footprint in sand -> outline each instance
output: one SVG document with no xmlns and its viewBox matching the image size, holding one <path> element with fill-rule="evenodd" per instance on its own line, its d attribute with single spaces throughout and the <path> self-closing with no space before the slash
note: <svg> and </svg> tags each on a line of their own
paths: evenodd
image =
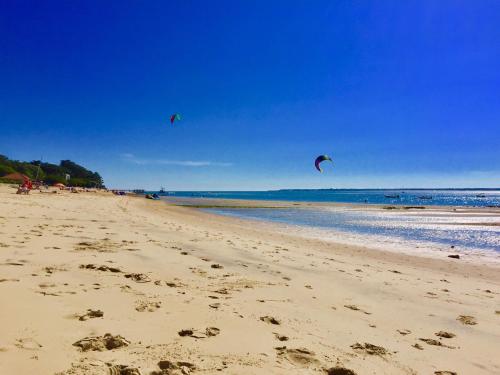
<svg viewBox="0 0 500 375">
<path fill-rule="evenodd" d="M 466 315 L 460 315 L 457 319 L 457 320 L 466 325 L 476 325 L 477 323 L 475 317 Z"/>
<path fill-rule="evenodd" d="M 131 293 L 139 296 L 143 296 L 145 295 L 144 293 L 134 289 L 131 287 L 127 285 L 123 285 L 119 287 L 122 292 L 129 293 Z"/>
<path fill-rule="evenodd" d="M 356 351 L 371 355 L 376 355 L 381 356 L 389 354 L 389 352 L 384 348 L 383 347 L 368 343 L 360 344 L 362 343 L 356 343 L 352 345 L 350 347 Z"/>
<path fill-rule="evenodd" d="M 343 306 L 354 311 L 359 311 L 367 315 L 371 315 L 372 314 L 368 312 L 361 309 L 355 305 L 345 305 Z"/>
<path fill-rule="evenodd" d="M 326 373 L 328 375 L 357 375 L 357 373 L 352 370 L 348 369 L 344 367 L 333 367 L 328 369 L 327 368 Z"/>
<path fill-rule="evenodd" d="M 134 367 L 132 367 L 125 365 L 112 365 L 108 367 L 109 373 L 109 375 L 141 375 L 141 373 L 139 369 Z"/>
<path fill-rule="evenodd" d="M 121 245 L 118 243 L 114 242 L 107 238 L 102 239 L 104 240 L 90 241 L 85 241 L 77 243 L 74 248 L 77 251 L 87 251 L 108 252 L 115 252 Z"/>
<path fill-rule="evenodd" d="M 207 327 L 205 331 L 205 335 L 206 333 L 207 337 L 211 337 L 219 335 L 220 331 L 220 329 L 216 327 Z"/>
<path fill-rule="evenodd" d="M 67 269 L 63 267 L 59 266 L 48 266 L 44 268 L 44 271 L 48 274 L 52 274 L 57 271 L 67 271 Z"/>
<path fill-rule="evenodd" d="M 175 282 L 171 281 L 173 282 L 165 282 L 165 284 L 169 287 L 180 287 L 185 286 L 185 285 L 179 282 Z"/>
<path fill-rule="evenodd" d="M 444 347 L 451 349 L 455 349 L 455 347 L 446 345 L 439 341 L 434 339 L 423 338 L 419 338 L 419 340 L 424 342 L 428 344 L 428 345 Z"/>
<path fill-rule="evenodd" d="M 38 286 L 43 289 L 48 288 L 52 288 L 56 286 L 57 285 L 53 283 L 43 282 L 45 283 L 40 283 Z"/>
<path fill-rule="evenodd" d="M 436 336 L 444 338 L 454 338 L 456 335 L 450 332 L 442 331 L 440 331 L 435 333 Z"/>
<path fill-rule="evenodd" d="M 129 278 L 138 283 L 146 283 L 151 282 L 151 279 L 147 275 L 140 273 L 131 273 L 129 274 L 125 274 L 124 276 L 125 278 Z"/>
<path fill-rule="evenodd" d="M 102 351 L 115 349 L 130 345 L 130 342 L 121 336 L 120 335 L 114 336 L 108 333 L 103 336 L 99 336 L 89 337 L 85 338 L 73 343 L 73 346 L 79 347 L 83 352 L 90 351 Z"/>
<path fill-rule="evenodd" d="M 276 333 L 274 333 L 276 339 L 278 339 L 280 341 L 288 341 L 289 339 L 289 337 L 287 336 Z"/>
<path fill-rule="evenodd" d="M 220 329 L 216 327 L 207 327 L 204 332 L 192 329 L 184 329 L 178 332 L 178 335 L 182 337 L 204 338 L 216 336 L 220 334 Z"/>
<path fill-rule="evenodd" d="M 61 296 L 59 295 L 61 294 L 57 293 L 42 291 L 35 291 L 35 293 L 42 294 L 44 296 Z"/>
<path fill-rule="evenodd" d="M 24 266 L 27 261 L 12 261 L 8 260 L 7 262 L 0 264 L 1 265 L 20 266 Z"/>
<path fill-rule="evenodd" d="M 103 317 L 104 315 L 103 311 L 99 310 L 88 309 L 86 313 L 77 317 L 81 321 L 85 321 L 89 319 Z"/>
<path fill-rule="evenodd" d="M 89 264 L 83 265 L 83 264 L 79 266 L 79 268 L 84 269 L 99 270 L 97 271 L 109 272 L 118 273 L 122 272 L 119 268 L 115 267 L 111 267 L 104 265 L 98 266 L 93 264 Z"/>
<path fill-rule="evenodd" d="M 135 310 L 139 312 L 143 312 L 147 311 L 149 312 L 153 312 L 160 308 L 161 306 L 161 302 L 157 301 L 137 301 L 136 304 Z"/>
<path fill-rule="evenodd" d="M 196 369 L 195 365 L 191 363 L 183 361 L 178 361 L 174 362 L 169 360 L 162 360 L 157 364 L 161 371 L 153 371 L 150 375 L 162 375 L 169 374 L 173 375 L 182 374 L 189 374 Z"/>
<path fill-rule="evenodd" d="M 275 325 L 279 325 L 282 323 L 279 320 L 273 317 L 269 316 L 262 316 L 264 317 L 260 317 L 260 319 L 261 321 Z"/>
<path fill-rule="evenodd" d="M 398 328 L 397 332 L 404 336 L 410 334 L 411 332 L 410 330 L 406 329 L 399 330 Z"/>
<path fill-rule="evenodd" d="M 5 282 L 18 282 L 21 280 L 13 278 L 8 279 L 4 278 L 2 279 L 0 279 L 0 283 Z"/>
<path fill-rule="evenodd" d="M 285 346 L 283 347 L 276 347 L 277 353 L 280 358 L 285 358 L 290 362 L 294 364 L 302 367 L 306 367 L 310 365 L 318 364 L 319 362 L 315 357 L 315 353 L 305 348 L 301 348 L 289 349 Z"/>
</svg>

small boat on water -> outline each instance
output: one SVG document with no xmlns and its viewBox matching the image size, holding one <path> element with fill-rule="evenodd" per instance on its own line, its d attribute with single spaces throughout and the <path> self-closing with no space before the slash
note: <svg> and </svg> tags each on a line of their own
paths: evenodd
<svg viewBox="0 0 500 375">
<path fill-rule="evenodd" d="M 164 188 L 162 186 L 159 191 L 159 194 L 164 194 L 165 192 Z"/>
<path fill-rule="evenodd" d="M 420 199 L 427 200 L 433 199 L 433 198 L 432 196 L 424 195 L 425 196 L 421 196 L 417 197 Z"/>
<path fill-rule="evenodd" d="M 479 198 L 486 198 L 486 195 L 483 193 L 479 193 L 481 194 L 477 194 L 476 197 Z"/>
<path fill-rule="evenodd" d="M 390 194 L 388 195 L 384 195 L 386 199 L 387 198 L 398 199 L 400 198 L 400 195 L 398 194 Z"/>
</svg>

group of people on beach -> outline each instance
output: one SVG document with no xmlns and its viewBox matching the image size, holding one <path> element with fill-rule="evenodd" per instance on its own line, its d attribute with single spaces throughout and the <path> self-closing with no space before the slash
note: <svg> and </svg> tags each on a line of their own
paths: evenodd
<svg viewBox="0 0 500 375">
<path fill-rule="evenodd" d="M 31 190 L 38 189 L 42 192 L 42 188 L 48 190 L 50 186 L 40 181 L 36 181 L 33 183 L 30 178 L 23 176 L 23 182 L 19 185 L 17 189 L 16 194 L 25 194 L 25 195 L 29 194 Z M 90 190 L 86 188 L 84 189 L 79 189 L 75 187 L 68 187 L 61 183 L 57 183 L 52 186 L 62 190 L 67 190 L 73 193 L 76 193 L 85 191 L 86 192 L 93 191 L 95 190 Z M 54 193 L 57 191 L 51 191 Z"/>
</svg>

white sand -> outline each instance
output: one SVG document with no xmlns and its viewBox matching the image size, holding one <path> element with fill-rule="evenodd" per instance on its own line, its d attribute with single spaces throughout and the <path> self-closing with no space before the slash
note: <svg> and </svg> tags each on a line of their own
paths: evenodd
<svg viewBox="0 0 500 375">
<path fill-rule="evenodd" d="M 500 374 L 500 269 L 495 265 L 460 260 L 428 258 L 332 243 L 278 232 L 272 226 L 219 217 L 198 211 L 132 197 L 120 197 L 105 193 L 15 195 L 15 190 L 0 185 L 0 374 L 109 374 L 109 364 L 130 366 L 120 374 L 162 374 L 157 362 L 163 361 L 164 374 L 200 373 L 257 374 L 295 374 L 324 373 L 335 366 L 348 368 L 358 374 L 432 374 L 438 371 L 453 371 L 459 374 Z M 72 344 L 87 337 L 102 337 L 107 333 L 122 336 L 128 345 L 108 350 L 105 346 L 93 343 L 87 352 Z M 101 310 L 104 316 L 78 320 L 88 309 Z M 122 272 L 84 268 L 82 264 L 117 268 Z M 473 317 L 474 326 L 456 319 L 461 315 Z M 439 330 L 454 334 L 453 339 L 435 336 Z M 182 337 L 177 333 L 184 329 L 194 330 L 192 335 Z M 366 343 L 376 345 L 375 350 L 363 349 Z"/>
</svg>

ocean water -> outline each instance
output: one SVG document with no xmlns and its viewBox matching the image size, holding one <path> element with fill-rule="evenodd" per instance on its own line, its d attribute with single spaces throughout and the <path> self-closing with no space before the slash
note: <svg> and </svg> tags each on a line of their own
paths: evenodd
<svg viewBox="0 0 500 375">
<path fill-rule="evenodd" d="M 240 218 L 274 222 L 288 226 L 297 233 L 327 240 L 373 246 L 402 248 L 425 249 L 449 251 L 453 245 L 453 251 L 485 250 L 500 256 L 500 214 L 479 211 L 473 214 L 457 212 L 414 210 L 386 210 L 357 207 L 314 206 L 310 208 L 265 209 L 267 208 L 206 209 L 213 213 Z M 200 192 L 169 192 L 167 197 L 192 198 L 241 199 L 252 200 L 380 204 L 387 206 L 434 206 L 438 205 L 460 207 L 500 207 L 500 189 L 410 189 L 388 190 L 366 189 L 328 189 L 326 190 L 303 190 Z M 195 204 L 201 204 L 198 199 Z"/>
<path fill-rule="evenodd" d="M 227 199 L 237 199 L 260 200 L 325 202 L 378 204 L 415 206 L 426 205 L 466 206 L 481 207 L 493 206 L 500 207 L 500 189 L 402 189 L 396 190 L 360 189 L 321 189 L 319 190 L 286 190 L 264 191 L 213 191 L 197 192 L 193 191 L 169 192 L 165 195 L 177 197 L 197 197 Z"/>
<path fill-rule="evenodd" d="M 334 207 L 306 208 L 269 209 L 264 208 L 248 209 L 205 209 L 213 213 L 241 218 L 275 222 L 291 226 L 291 230 L 313 237 L 342 242 L 383 247 L 403 247 L 449 250 L 453 246 L 453 251 L 487 250 L 496 252 L 500 256 L 500 218 L 498 214 L 485 213 L 465 214 L 440 211 L 429 212 L 374 210 Z"/>
</svg>

